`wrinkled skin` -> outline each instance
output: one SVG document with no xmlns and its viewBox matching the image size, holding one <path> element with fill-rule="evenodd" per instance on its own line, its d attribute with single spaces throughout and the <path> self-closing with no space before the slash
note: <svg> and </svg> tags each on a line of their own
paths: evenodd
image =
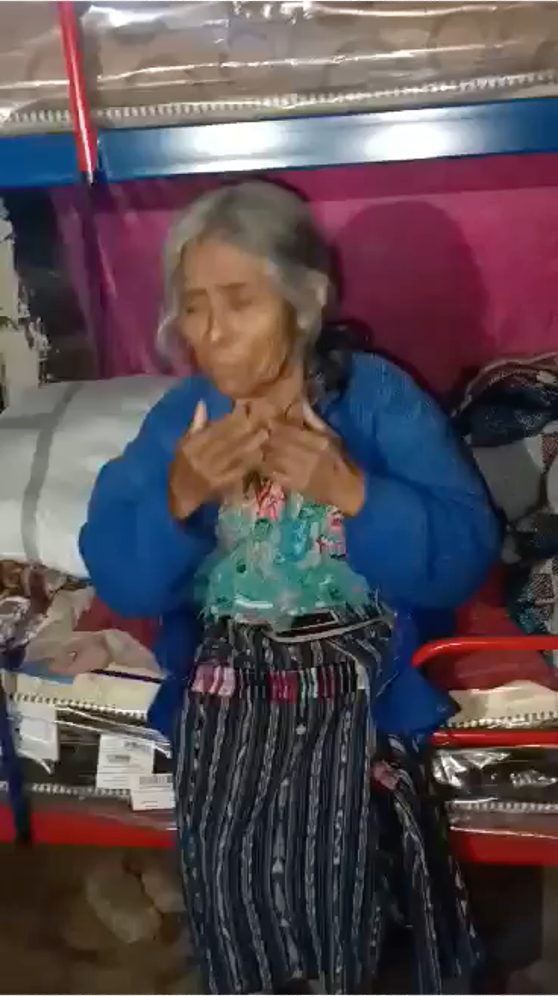
<svg viewBox="0 0 558 996">
<path fill-rule="evenodd" d="M 234 493 L 246 478 L 263 460 L 263 444 L 269 439 L 269 431 L 263 427 L 258 427 L 242 407 L 235 408 L 232 414 L 212 423 L 208 423 L 205 405 L 201 402 L 196 411 L 192 424 L 179 445 L 172 468 L 170 483 L 170 501 L 172 514 L 179 519 L 186 519 L 202 505 L 212 500 L 218 501 Z"/>
<path fill-rule="evenodd" d="M 208 422 L 205 405 L 200 404 L 177 450 L 170 478 L 170 502 L 173 515 L 185 520 L 207 501 L 220 501 L 241 492 L 246 479 L 255 474 L 276 481 L 288 492 L 297 492 L 322 504 L 333 505 L 346 515 L 357 515 L 365 498 L 362 473 L 347 459 L 338 440 L 310 408 L 304 396 L 303 363 L 293 313 L 268 274 L 265 262 L 234 246 L 210 239 L 188 247 L 183 256 L 180 275 L 181 329 L 184 340 L 195 355 L 198 366 L 218 388 L 235 402 L 232 414 L 214 422 Z"/>
</svg>

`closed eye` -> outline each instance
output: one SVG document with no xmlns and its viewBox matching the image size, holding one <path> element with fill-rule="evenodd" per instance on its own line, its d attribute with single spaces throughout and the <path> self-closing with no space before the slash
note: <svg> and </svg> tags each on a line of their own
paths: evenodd
<svg viewBox="0 0 558 996">
<path fill-rule="evenodd" d="M 231 284 L 226 287 L 225 290 L 229 306 L 234 310 L 242 310 L 253 305 L 255 298 L 254 289 L 243 284 Z"/>
<path fill-rule="evenodd" d="M 245 297 L 247 298 L 238 298 L 230 302 L 231 308 L 236 311 L 240 311 L 244 310 L 248 308 L 254 303 L 252 298 Z"/>
<path fill-rule="evenodd" d="M 205 307 L 206 301 L 206 294 L 202 291 L 189 291 L 184 294 L 182 300 L 182 309 L 184 314 L 189 315 L 194 315 L 199 313 Z"/>
</svg>

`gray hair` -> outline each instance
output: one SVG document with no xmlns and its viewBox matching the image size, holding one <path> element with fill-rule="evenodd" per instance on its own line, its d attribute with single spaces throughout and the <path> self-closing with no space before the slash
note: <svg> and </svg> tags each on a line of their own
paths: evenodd
<svg viewBox="0 0 558 996">
<path fill-rule="evenodd" d="M 224 186 L 199 196 L 175 221 L 170 230 L 164 250 L 164 308 L 157 335 L 157 344 L 163 354 L 169 355 L 172 337 L 176 332 L 180 306 L 177 276 L 184 249 L 193 242 L 207 237 L 216 236 L 266 261 L 270 275 L 294 310 L 298 328 L 308 347 L 313 345 L 320 332 L 323 312 L 331 294 L 331 264 L 330 251 L 305 201 L 293 192 L 271 182 L 257 180 Z"/>
</svg>

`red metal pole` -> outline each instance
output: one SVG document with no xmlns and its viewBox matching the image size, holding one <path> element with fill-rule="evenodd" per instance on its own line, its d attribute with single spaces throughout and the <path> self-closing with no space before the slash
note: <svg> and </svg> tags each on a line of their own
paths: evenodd
<svg viewBox="0 0 558 996">
<path fill-rule="evenodd" d="M 58 0 L 57 5 L 62 39 L 64 58 L 68 80 L 70 104 L 76 142 L 79 169 L 91 183 L 97 166 L 97 142 L 95 130 L 92 126 L 83 70 L 76 13 L 72 0 Z"/>
<path fill-rule="evenodd" d="M 425 644 L 413 655 L 412 662 L 414 667 L 421 667 L 434 658 L 446 654 L 467 653 L 479 650 L 500 651 L 509 651 L 533 650 L 544 651 L 553 650 L 558 651 L 558 636 L 525 635 L 525 636 L 498 637 L 482 636 L 454 637 Z"/>
<path fill-rule="evenodd" d="M 428 661 L 445 654 L 466 653 L 481 650 L 514 652 L 527 649 L 534 650 L 558 650 L 558 636 L 523 635 L 525 636 L 501 637 L 478 636 L 449 638 L 426 644 L 415 653 L 412 659 L 412 665 L 417 668 L 425 665 Z M 478 728 L 473 730 L 460 730 L 444 729 L 434 733 L 431 739 L 432 744 L 438 747 L 515 747 L 528 746 L 535 747 L 558 747 L 558 730 L 536 731 L 505 729 L 483 730 Z"/>
<path fill-rule="evenodd" d="M 535 749 L 558 748 L 558 730 L 537 730 L 517 729 L 509 728 L 481 729 L 444 729 L 432 734 L 431 743 L 436 747 L 467 748 L 531 748 Z"/>
</svg>

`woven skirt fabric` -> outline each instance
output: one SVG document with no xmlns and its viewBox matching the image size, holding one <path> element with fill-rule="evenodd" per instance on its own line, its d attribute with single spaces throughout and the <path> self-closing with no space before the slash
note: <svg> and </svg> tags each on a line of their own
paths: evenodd
<svg viewBox="0 0 558 996">
<path fill-rule="evenodd" d="M 180 719 L 175 749 L 175 772 L 180 853 L 185 890 L 198 955 L 209 993 L 271 993 L 295 979 L 316 980 L 326 993 L 357 993 L 375 975 L 389 921 L 408 924 L 414 936 L 417 992 L 442 992 L 445 984 L 464 983 L 475 961 L 475 941 L 458 872 L 450 858 L 435 802 L 426 790 L 421 765 L 399 741 L 377 742 L 371 720 L 370 695 L 382 692 L 382 660 L 391 628 L 377 613 L 357 630 L 297 643 L 279 642 L 263 629 L 225 620 L 207 628 Z M 355 623 L 352 615 L 337 622 Z"/>
</svg>

